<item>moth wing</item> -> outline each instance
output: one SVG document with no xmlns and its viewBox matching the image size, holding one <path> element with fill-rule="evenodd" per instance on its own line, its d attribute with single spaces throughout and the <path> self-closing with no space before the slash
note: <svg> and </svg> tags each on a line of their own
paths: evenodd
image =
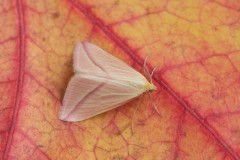
<svg viewBox="0 0 240 160">
<path fill-rule="evenodd" d="M 59 116 L 60 119 L 66 121 L 81 121 L 89 118 L 99 114 L 115 108 L 127 102 L 133 98 L 141 94 L 143 92 L 136 91 L 134 87 L 128 86 L 125 84 L 119 84 L 116 82 L 108 79 L 104 79 L 96 77 L 90 77 L 83 75 L 79 74 L 75 74 L 71 79 L 66 90 L 63 101 L 63 104 L 60 111 Z"/>
<path fill-rule="evenodd" d="M 68 121 L 81 121 L 96 115 L 112 109 L 117 107 L 127 102 L 131 99 L 141 94 L 146 91 L 146 84 L 150 83 L 146 80 L 147 79 L 134 69 L 129 66 L 124 62 L 116 58 L 110 54 L 98 47 L 90 43 L 78 43 L 74 51 L 73 60 L 73 66 L 75 74 L 71 79 L 69 83 L 64 96 L 63 103 L 59 115 L 60 119 Z"/>
<path fill-rule="evenodd" d="M 147 81 L 145 77 L 137 71 L 124 62 L 108 53 L 99 47 L 93 44 L 85 42 L 82 42 L 77 44 L 75 49 L 74 51 L 73 60 L 73 64 L 74 72 L 77 73 L 85 73 L 93 75 L 102 77 L 106 77 L 114 79 L 118 79 L 119 81 L 123 80 L 136 81 Z"/>
</svg>

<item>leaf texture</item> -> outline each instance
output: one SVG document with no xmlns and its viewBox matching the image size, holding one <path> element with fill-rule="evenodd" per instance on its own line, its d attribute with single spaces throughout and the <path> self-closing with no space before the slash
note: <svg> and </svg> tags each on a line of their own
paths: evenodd
<svg viewBox="0 0 240 160">
<path fill-rule="evenodd" d="M 165 0 L 141 1 L 120 1 L 94 0 L 90 1 L 66 0 L 61 1 L 9 0 L 0 2 L 0 34 L 0 77 L 0 157 L 4 159 L 17 160 L 35 159 L 42 160 L 53 159 L 103 160 L 120 160 L 124 159 L 133 160 L 149 160 L 153 159 L 162 160 L 209 160 L 236 160 L 240 158 L 240 42 L 239 1 L 212 1 L 199 0 L 191 1 Z M 146 95 L 137 113 L 136 117 L 134 134 L 131 133 L 131 123 L 133 112 L 140 99 L 136 99 L 127 104 L 116 109 L 82 122 L 68 123 L 58 120 L 58 113 L 66 86 L 72 74 L 72 54 L 74 46 L 78 41 L 89 41 L 96 44 L 141 72 L 144 60 L 149 53 L 148 66 L 152 69 L 158 64 L 158 68 L 154 76 L 154 84 L 158 86 L 158 91 L 151 94 L 162 116 L 159 116 L 151 106 L 151 102 Z"/>
</svg>

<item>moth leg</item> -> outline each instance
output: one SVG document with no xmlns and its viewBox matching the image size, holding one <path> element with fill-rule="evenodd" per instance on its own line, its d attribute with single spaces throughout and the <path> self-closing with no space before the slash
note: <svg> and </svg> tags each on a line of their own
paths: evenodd
<svg viewBox="0 0 240 160">
<path fill-rule="evenodd" d="M 152 107 L 153 107 L 160 117 L 162 117 L 154 102 L 152 98 L 149 93 L 148 91 L 148 96 L 152 103 Z"/>
<path fill-rule="evenodd" d="M 139 102 L 137 106 L 134 110 L 133 117 L 132 115 L 132 120 L 131 129 L 133 135 L 134 132 L 134 124 L 136 111 L 137 111 L 143 99 L 144 95 L 144 93 L 143 93 Z"/>
</svg>

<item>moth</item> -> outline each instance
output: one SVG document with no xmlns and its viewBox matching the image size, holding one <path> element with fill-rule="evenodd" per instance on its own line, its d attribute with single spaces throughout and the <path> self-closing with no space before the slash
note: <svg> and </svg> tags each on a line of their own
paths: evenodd
<svg viewBox="0 0 240 160">
<path fill-rule="evenodd" d="M 128 102 L 134 98 L 146 92 L 153 91 L 157 90 L 157 87 L 152 83 L 152 79 L 150 82 L 140 73 L 134 69 L 124 62 L 113 56 L 105 51 L 99 47 L 93 44 L 86 42 L 81 42 L 76 45 L 73 56 L 73 66 L 74 74 L 71 78 L 67 86 L 64 96 L 61 108 L 59 114 L 59 118 L 64 121 L 82 121 L 107 111 L 111 110 L 124 104 Z M 151 77 L 153 75 L 147 71 Z"/>
</svg>

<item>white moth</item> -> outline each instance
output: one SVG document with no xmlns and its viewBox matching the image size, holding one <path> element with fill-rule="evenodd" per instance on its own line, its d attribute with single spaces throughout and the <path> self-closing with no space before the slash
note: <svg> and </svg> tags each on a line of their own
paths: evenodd
<svg viewBox="0 0 240 160">
<path fill-rule="evenodd" d="M 110 54 L 93 44 L 85 42 L 79 43 L 76 46 L 73 57 L 73 64 L 74 74 L 71 78 L 66 90 L 63 100 L 63 104 L 60 110 L 59 117 L 61 120 L 68 121 L 81 121 L 92 117 L 99 114 L 115 108 L 120 106 L 126 103 L 132 99 L 146 92 L 156 90 L 156 86 L 151 82 L 148 81 L 144 76 L 128 65 L 124 62 L 116 58 Z"/>
</svg>

